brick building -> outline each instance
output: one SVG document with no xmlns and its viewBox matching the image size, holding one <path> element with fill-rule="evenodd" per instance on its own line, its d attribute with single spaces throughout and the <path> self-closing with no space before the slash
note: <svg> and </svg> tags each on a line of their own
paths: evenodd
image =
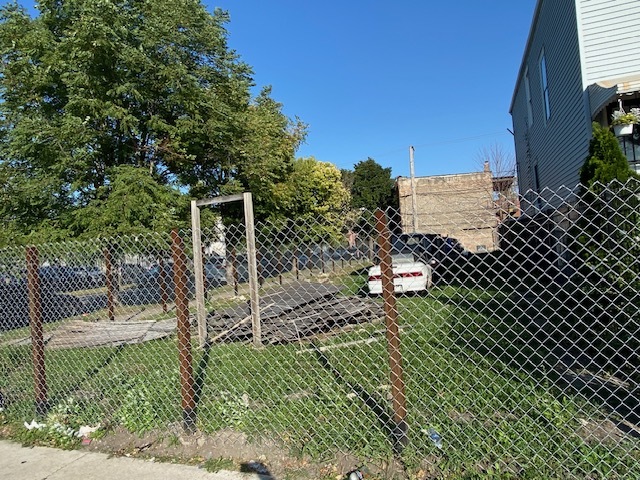
<svg viewBox="0 0 640 480">
<path fill-rule="evenodd" d="M 465 249 L 471 252 L 493 251 L 498 248 L 497 229 L 500 209 L 496 202 L 495 181 L 487 164 L 484 171 L 480 172 L 422 177 L 414 177 L 416 207 L 414 215 L 411 181 L 409 177 L 397 177 L 396 184 L 398 197 L 401 229 L 406 233 L 412 232 L 438 234 L 457 239 Z"/>
</svg>

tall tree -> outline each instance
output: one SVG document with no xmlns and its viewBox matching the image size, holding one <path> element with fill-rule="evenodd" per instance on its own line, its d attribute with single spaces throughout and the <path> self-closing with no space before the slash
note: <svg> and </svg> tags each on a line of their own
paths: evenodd
<svg viewBox="0 0 640 480">
<path fill-rule="evenodd" d="M 261 219 L 281 217 L 284 213 L 285 206 L 283 202 L 282 191 L 292 172 L 296 151 L 306 135 L 306 125 L 297 118 L 292 121 L 282 113 L 282 104 L 271 98 L 271 88 L 267 87 L 252 101 L 245 114 L 245 130 L 240 140 L 232 175 L 222 188 L 226 193 L 241 191 L 253 191 L 256 216 Z"/>
<path fill-rule="evenodd" d="M 38 4 L 40 14 L 33 19 L 15 2 L 0 8 L 0 177 L 9 180 L 2 194 L 12 200 L 0 206 L 0 217 L 24 233 L 42 228 L 56 228 L 81 234 L 75 210 L 102 202 L 113 192 L 119 166 L 133 166 L 146 171 L 159 188 L 177 182 L 196 196 L 211 196 L 233 187 L 258 191 L 258 203 L 268 205 L 276 185 L 286 180 L 297 147 L 304 137 L 304 124 L 288 120 L 281 112 L 281 105 L 271 99 L 268 89 L 251 100 L 252 72 L 227 45 L 227 13 L 218 9 L 211 15 L 199 0 L 157 0 L 149 3 L 132 0 L 41 0 Z M 21 218 L 29 222 L 14 223 Z"/>
<path fill-rule="evenodd" d="M 348 209 L 350 201 L 350 195 L 341 182 L 341 174 L 339 169 L 331 163 L 319 161 L 312 157 L 296 159 L 293 164 L 293 170 L 286 186 L 284 202 L 288 216 L 296 222 L 299 233 L 304 239 L 311 241 L 339 241 L 344 233 L 345 221 L 345 214 Z"/>
<path fill-rule="evenodd" d="M 380 208 L 384 209 L 390 206 L 395 206 L 396 204 L 393 193 L 394 182 L 391 177 L 391 168 L 384 168 L 371 158 L 357 163 L 354 167 L 353 174 L 353 184 L 351 192 L 352 196 L 352 206 L 355 208 L 363 208 L 370 211 Z"/>
</svg>

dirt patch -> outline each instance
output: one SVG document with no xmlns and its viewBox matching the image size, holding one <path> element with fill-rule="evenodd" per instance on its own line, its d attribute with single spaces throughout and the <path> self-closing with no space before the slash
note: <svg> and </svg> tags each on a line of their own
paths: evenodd
<svg viewBox="0 0 640 480">
<path fill-rule="evenodd" d="M 580 423 L 580 427 L 576 431 L 579 437 L 589 444 L 604 444 L 619 443 L 625 439 L 626 437 L 623 431 L 621 431 L 620 426 L 609 420 L 593 420 L 579 419 Z"/>
<path fill-rule="evenodd" d="M 177 426 L 168 432 L 154 432 L 141 435 L 133 434 L 119 427 L 101 438 L 95 439 L 80 448 L 118 456 L 135 457 L 173 463 L 181 463 L 204 466 L 208 460 L 226 459 L 232 461 L 225 463 L 224 469 L 232 469 L 227 463 L 232 463 L 234 469 L 238 471 L 253 472 L 279 479 L 289 478 L 304 479 L 341 479 L 348 472 L 359 466 L 368 463 L 350 455 L 341 453 L 328 460 L 321 462 L 291 454 L 277 442 L 268 440 L 250 441 L 245 434 L 232 430 L 225 430 L 209 435 L 199 432 L 187 436 Z M 382 465 L 372 465 L 369 469 L 373 478 L 404 478 L 401 467 L 393 462 L 389 462 Z"/>
</svg>

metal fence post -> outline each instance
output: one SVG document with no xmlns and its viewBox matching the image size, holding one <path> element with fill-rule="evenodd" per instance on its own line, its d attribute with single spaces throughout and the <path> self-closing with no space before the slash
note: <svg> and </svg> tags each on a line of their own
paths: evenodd
<svg viewBox="0 0 640 480">
<path fill-rule="evenodd" d="M 386 327 L 386 336 L 389 355 L 391 390 L 393 409 L 393 432 L 396 450 L 401 450 L 408 442 L 407 432 L 408 428 L 406 421 L 406 404 L 405 387 L 403 377 L 402 356 L 400 348 L 400 342 L 398 322 L 398 314 L 394 289 L 390 235 L 387 222 L 387 217 L 384 211 L 379 209 L 375 212 L 376 218 L 376 226 L 378 233 L 378 238 Z"/>
<path fill-rule="evenodd" d="M 29 303 L 29 312 L 34 380 L 35 407 L 37 415 L 45 415 L 48 410 L 47 388 L 42 318 L 41 289 L 39 270 L 39 265 L 38 250 L 36 246 L 27 247 L 26 253 L 27 269 L 27 283 Z"/>
<path fill-rule="evenodd" d="M 175 289 L 175 298 L 177 321 L 178 350 L 181 388 L 181 401 L 183 420 L 184 431 L 191 432 L 195 431 L 196 412 L 194 382 L 192 362 L 191 344 L 187 284 L 188 280 L 183 241 L 176 230 L 172 230 L 171 236 L 172 238 L 173 270 Z"/>
</svg>

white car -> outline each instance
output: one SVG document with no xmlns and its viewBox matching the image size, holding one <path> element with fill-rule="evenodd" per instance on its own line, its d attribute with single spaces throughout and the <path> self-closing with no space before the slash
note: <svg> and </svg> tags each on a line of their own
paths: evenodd
<svg viewBox="0 0 640 480">
<path fill-rule="evenodd" d="M 394 254 L 392 257 L 392 265 L 394 289 L 395 293 L 416 292 L 425 291 L 432 286 L 433 271 L 431 266 L 427 265 L 421 261 L 416 261 L 413 255 L 409 254 Z M 368 286 L 370 294 L 382 294 L 382 278 L 380 265 L 375 265 L 369 269 L 368 276 Z"/>
</svg>

